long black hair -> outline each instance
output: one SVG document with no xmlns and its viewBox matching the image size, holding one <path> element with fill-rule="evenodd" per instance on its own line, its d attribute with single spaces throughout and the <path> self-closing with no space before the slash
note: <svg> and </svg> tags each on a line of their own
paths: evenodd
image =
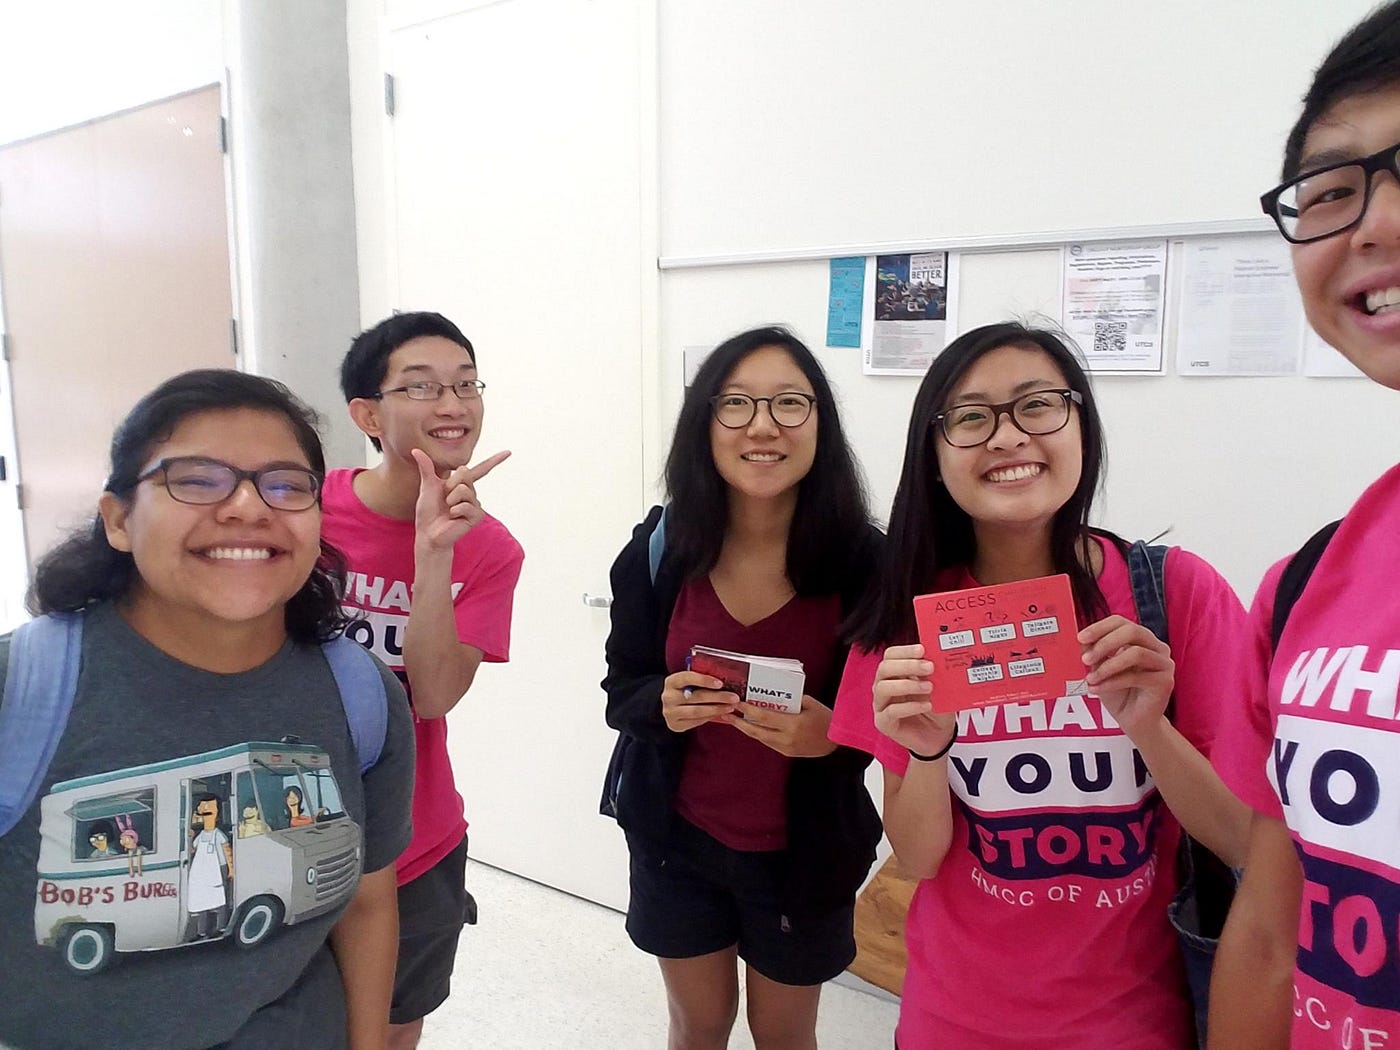
<svg viewBox="0 0 1400 1050">
<path fill-rule="evenodd" d="M 760 348 L 777 347 L 788 353 L 810 383 L 816 400 L 817 434 L 813 465 L 800 484 L 787 544 L 787 576 L 798 595 L 824 594 L 839 590 L 866 543 L 869 521 L 864 485 L 841 424 L 832 388 L 821 366 L 809 348 L 784 327 L 763 327 L 740 333 L 720 344 L 702 364 L 683 401 L 664 471 L 671 508 L 667 516 L 667 550 L 690 579 L 708 573 L 718 561 L 728 523 L 728 487 L 715 466 L 711 442 L 711 401 L 740 362 Z"/>
<path fill-rule="evenodd" d="M 324 476 L 325 460 L 317 429 L 318 415 L 278 381 L 231 370 L 205 369 L 186 372 L 167 380 L 138 402 L 114 432 L 110 448 L 111 470 L 103 489 L 124 501 L 129 500 L 142 470 L 155 446 L 168 439 L 181 422 L 199 412 L 246 408 L 277 414 L 287 420 L 312 470 Z M 79 611 L 100 602 L 120 600 L 126 595 L 138 573 L 132 554 L 111 547 L 99 514 L 49 552 L 38 563 L 26 603 L 33 614 Z M 285 604 L 287 634 L 299 642 L 320 642 L 335 636 L 348 621 L 339 604 L 344 593 L 346 564 L 342 553 L 322 540 L 320 557 L 303 587 Z"/>
<path fill-rule="evenodd" d="M 1304 100 L 1304 107 L 1286 142 L 1282 171 L 1283 179 L 1288 180 L 1299 174 L 1303 144 L 1314 123 L 1338 103 L 1355 96 L 1371 93 L 1400 83 L 1400 2 L 1392 0 L 1377 8 L 1339 40 L 1317 69 Z"/>
<path fill-rule="evenodd" d="M 850 639 L 868 649 L 915 640 L 916 631 L 911 599 L 933 590 L 935 579 L 942 569 L 972 564 L 977 550 L 973 522 L 938 478 L 936 415 L 943 411 L 957 383 L 972 365 L 990 351 L 1007 346 L 1043 351 L 1062 372 L 1069 387 L 1081 395 L 1082 472 L 1077 488 L 1052 519 L 1051 552 L 1055 571 L 1069 575 L 1077 609 L 1093 621 L 1107 614 L 1109 608 L 1086 557 L 1090 535 L 1104 535 L 1126 552 L 1126 544 L 1115 535 L 1088 527 L 1093 497 L 1098 490 L 1106 459 L 1105 436 L 1087 376 L 1074 351 L 1056 333 L 1010 322 L 979 327 L 958 337 L 934 361 L 919 388 L 913 406 L 901 476 L 893 503 L 878 585 L 871 589 L 846 624 Z"/>
</svg>

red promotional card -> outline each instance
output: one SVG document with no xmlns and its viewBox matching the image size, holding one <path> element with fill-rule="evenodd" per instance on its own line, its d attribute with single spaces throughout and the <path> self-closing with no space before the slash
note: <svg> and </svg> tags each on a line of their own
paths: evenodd
<svg viewBox="0 0 1400 1050">
<path fill-rule="evenodd" d="M 915 597 L 915 616 L 926 659 L 934 663 L 932 700 L 934 711 L 945 712 L 1005 703 L 1055 698 L 1087 691 L 1073 599 L 1068 577 L 1064 574 L 997 585 Z"/>
</svg>

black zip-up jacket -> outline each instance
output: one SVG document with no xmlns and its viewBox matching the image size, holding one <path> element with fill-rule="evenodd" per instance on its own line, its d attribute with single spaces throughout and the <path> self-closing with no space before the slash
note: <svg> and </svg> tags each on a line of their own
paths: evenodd
<svg viewBox="0 0 1400 1050">
<path fill-rule="evenodd" d="M 607 641 L 606 719 L 620 733 L 608 768 L 600 811 L 615 818 L 628 835 L 664 852 L 674 820 L 674 802 L 689 737 L 672 732 L 664 721 L 660 700 L 667 669 L 664 651 L 670 618 L 684 580 L 673 558 L 663 554 L 653 586 L 647 545 L 663 510 L 655 506 L 611 567 L 611 631 Z M 787 790 L 788 842 L 781 902 L 786 914 L 811 916 L 849 905 L 872 865 L 882 828 L 863 779 L 872 756 L 840 745 L 829 756 L 793 759 Z M 841 593 L 843 612 L 848 612 L 873 574 L 883 537 L 872 525 L 863 541 Z M 847 648 L 833 638 L 839 652 L 828 681 L 807 684 L 809 695 L 829 707 L 833 707 Z"/>
</svg>

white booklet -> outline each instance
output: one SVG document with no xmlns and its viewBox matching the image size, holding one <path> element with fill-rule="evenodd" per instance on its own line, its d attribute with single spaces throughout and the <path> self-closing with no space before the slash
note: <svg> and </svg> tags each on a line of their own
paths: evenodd
<svg viewBox="0 0 1400 1050">
<path fill-rule="evenodd" d="M 757 707 L 789 713 L 799 713 L 806 675 L 800 660 L 750 655 L 702 646 L 693 646 L 688 657 L 689 670 L 719 678 L 724 683 L 723 688 L 736 694 L 747 703 Z"/>
</svg>

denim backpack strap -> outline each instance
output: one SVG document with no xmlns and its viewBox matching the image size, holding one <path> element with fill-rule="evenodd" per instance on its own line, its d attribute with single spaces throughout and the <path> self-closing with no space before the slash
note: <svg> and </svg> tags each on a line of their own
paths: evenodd
<svg viewBox="0 0 1400 1050">
<path fill-rule="evenodd" d="M 387 692 L 377 664 L 368 651 L 351 639 L 341 636 L 322 644 L 322 650 L 336 680 L 362 775 L 378 762 L 387 734 L 388 708 Z"/>
<path fill-rule="evenodd" d="M 34 801 L 66 727 L 76 690 L 80 664 L 83 620 L 80 613 L 42 616 L 18 627 L 12 634 L 5 680 L 3 705 L 0 709 L 0 753 L 5 759 L 0 765 L 0 837 L 12 830 Z"/>
<path fill-rule="evenodd" d="M 1140 540 L 1131 545 L 1128 554 L 1128 566 L 1135 607 L 1140 623 L 1151 631 L 1160 641 L 1169 644 L 1165 597 L 1165 563 L 1169 547 L 1162 545 L 1149 545 L 1144 541 Z"/>
</svg>

